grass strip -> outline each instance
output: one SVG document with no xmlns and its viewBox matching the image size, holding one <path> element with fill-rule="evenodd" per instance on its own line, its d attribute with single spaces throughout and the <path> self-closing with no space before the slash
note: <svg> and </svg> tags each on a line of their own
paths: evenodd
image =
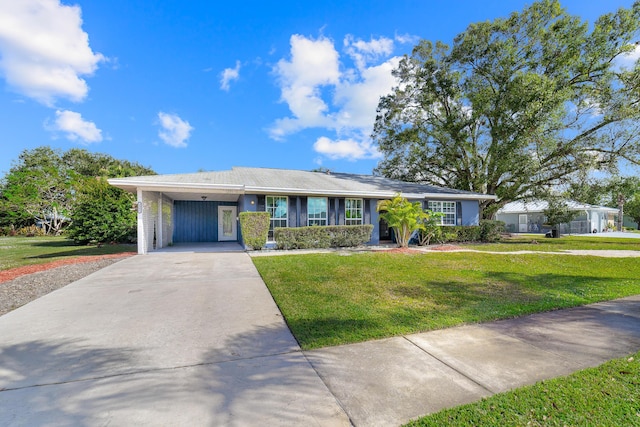
<svg viewBox="0 0 640 427">
<path fill-rule="evenodd" d="M 40 264 L 72 257 L 93 256 L 99 255 L 116 254 L 126 252 L 137 252 L 137 246 L 129 244 L 98 245 L 76 245 L 72 241 L 60 236 L 56 237 L 0 237 L 0 271 L 23 266 Z"/>
<path fill-rule="evenodd" d="M 472 244 L 464 245 L 465 248 L 490 251 L 502 252 L 525 251 L 556 252 L 567 250 L 627 250 L 640 251 L 640 239 L 636 238 L 618 238 L 598 236 L 570 236 L 566 235 L 559 238 L 545 238 L 543 235 L 527 234 L 504 238 L 500 243 L 482 244 Z"/>
</svg>

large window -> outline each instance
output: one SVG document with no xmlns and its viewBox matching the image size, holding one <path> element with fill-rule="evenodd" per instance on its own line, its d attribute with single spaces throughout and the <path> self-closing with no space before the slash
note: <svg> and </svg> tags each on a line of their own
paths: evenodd
<svg viewBox="0 0 640 427">
<path fill-rule="evenodd" d="M 310 226 L 314 225 L 325 226 L 327 225 L 328 210 L 327 207 L 327 198 L 315 197 L 309 197 L 307 200 L 307 207 L 308 225 Z"/>
<path fill-rule="evenodd" d="M 361 225 L 363 222 L 363 199 L 353 199 L 347 198 L 345 202 L 345 225 Z"/>
<path fill-rule="evenodd" d="M 270 225 L 268 237 L 270 241 L 274 240 L 274 236 L 273 232 L 276 227 L 287 227 L 288 205 L 288 198 L 285 196 L 266 196 L 266 210 L 270 215 Z"/>
<path fill-rule="evenodd" d="M 428 209 L 434 212 L 444 213 L 444 215 L 441 219 L 441 225 L 456 225 L 456 202 L 436 201 L 428 201 Z"/>
</svg>

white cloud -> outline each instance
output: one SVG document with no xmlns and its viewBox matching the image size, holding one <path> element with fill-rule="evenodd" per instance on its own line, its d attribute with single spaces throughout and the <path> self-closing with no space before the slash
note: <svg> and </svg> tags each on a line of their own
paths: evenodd
<svg viewBox="0 0 640 427">
<path fill-rule="evenodd" d="M 627 53 L 619 56 L 615 58 L 614 62 L 614 66 L 620 69 L 626 69 L 628 70 L 633 68 L 640 58 L 640 42 L 635 44 L 634 49 Z"/>
<path fill-rule="evenodd" d="M 277 120 L 270 132 L 272 138 L 279 139 L 288 134 L 310 127 L 323 127 L 331 124 L 325 115 L 328 110 L 328 106 L 322 98 L 321 87 L 338 84 L 340 79 L 339 62 L 339 55 L 330 39 L 322 37 L 317 40 L 310 39 L 299 35 L 292 35 L 290 39 L 291 49 L 291 60 L 280 59 L 274 69 L 281 87 L 281 100 L 287 103 L 294 117 Z"/>
<path fill-rule="evenodd" d="M 158 117 L 160 121 L 161 130 L 159 131 L 158 135 L 167 145 L 178 148 L 186 147 L 187 145 L 186 141 L 190 136 L 194 128 L 186 121 L 182 120 L 178 115 L 159 112 Z"/>
<path fill-rule="evenodd" d="M 350 36 L 345 37 L 343 44 L 346 59 L 351 59 L 354 66 L 349 67 L 340 62 L 340 56 L 331 40 L 325 37 L 313 39 L 294 34 L 291 38 L 290 59 L 281 59 L 274 69 L 281 91 L 281 100 L 288 104 L 291 116 L 277 119 L 268 130 L 271 138 L 280 140 L 291 134 L 310 128 L 322 128 L 336 135 L 319 137 L 314 145 L 315 151 L 328 158 L 341 159 L 375 158 L 380 156 L 369 137 L 372 131 L 380 96 L 389 93 L 396 82 L 391 72 L 399 63 L 400 57 L 390 57 L 394 48 L 393 40 L 383 37 L 365 42 Z"/>
<path fill-rule="evenodd" d="M 367 64 L 373 61 L 377 61 L 382 57 L 387 57 L 393 52 L 394 46 L 393 40 L 385 37 L 381 37 L 377 39 L 371 39 L 368 43 L 360 39 L 354 39 L 352 35 L 347 35 L 343 42 L 347 54 L 352 57 L 358 69 L 361 70 L 365 68 Z"/>
<path fill-rule="evenodd" d="M 46 105 L 52 105 L 56 98 L 66 98 L 76 102 L 81 101 L 86 97 L 88 90 L 86 82 L 81 76 L 91 75 L 96 69 L 99 63 L 105 59 L 102 55 L 91 50 L 88 35 L 82 30 L 81 7 L 63 5 L 57 0 L 2 0 L 0 4 L 0 71 L 6 80 L 7 84 L 15 90 Z"/>
<path fill-rule="evenodd" d="M 239 80 L 239 73 L 241 66 L 240 61 L 236 61 L 236 65 L 235 68 L 227 68 L 221 73 L 220 80 L 220 88 L 225 91 L 229 91 L 230 87 L 230 82 Z"/>
<path fill-rule="evenodd" d="M 319 153 L 326 156 L 331 159 L 345 159 L 353 161 L 367 158 L 369 159 L 382 157 L 375 146 L 373 146 L 371 141 L 366 139 L 360 140 L 349 138 L 350 139 L 333 140 L 324 136 L 317 139 L 314 145 L 314 150 Z"/>
<path fill-rule="evenodd" d="M 419 36 L 411 35 L 407 33 L 408 34 L 396 34 L 394 38 L 395 41 L 402 44 L 410 44 L 415 45 L 420 41 L 420 37 Z"/>
<path fill-rule="evenodd" d="M 79 141 L 85 144 L 96 143 L 103 140 L 102 132 L 93 122 L 84 120 L 80 113 L 67 110 L 57 110 L 54 124 L 46 127 L 50 130 L 64 132 L 67 139 L 74 141 Z"/>
</svg>

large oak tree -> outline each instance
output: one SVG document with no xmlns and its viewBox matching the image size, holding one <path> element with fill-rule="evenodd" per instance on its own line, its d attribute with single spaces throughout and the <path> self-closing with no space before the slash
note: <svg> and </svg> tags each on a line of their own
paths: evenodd
<svg viewBox="0 0 640 427">
<path fill-rule="evenodd" d="M 640 165 L 640 61 L 630 61 L 629 54 L 636 49 L 640 26 L 640 1 L 630 8 L 604 15 L 591 25 L 565 11 L 557 1 L 545 0 L 534 3 L 522 12 L 511 14 L 508 18 L 472 24 L 448 46 L 440 42 L 421 41 L 394 72 L 399 83 L 392 93 L 380 100 L 373 136 L 383 157 L 375 172 L 385 176 L 446 186 L 499 196 L 499 203 L 488 201 L 483 204 L 486 218 L 502 203 L 539 194 L 550 188 L 593 170 L 615 172 L 621 163 Z"/>
</svg>

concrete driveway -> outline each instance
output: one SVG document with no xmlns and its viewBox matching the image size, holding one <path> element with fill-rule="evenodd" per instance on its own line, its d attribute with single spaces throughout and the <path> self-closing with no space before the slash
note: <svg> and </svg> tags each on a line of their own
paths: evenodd
<svg viewBox="0 0 640 427">
<path fill-rule="evenodd" d="M 300 350 L 250 259 L 245 253 L 163 253 L 126 259 L 0 317 L 0 425 L 50 425 L 59 426 L 92 425 L 315 425 L 319 426 L 350 425 L 348 418 Z"/>
</svg>

